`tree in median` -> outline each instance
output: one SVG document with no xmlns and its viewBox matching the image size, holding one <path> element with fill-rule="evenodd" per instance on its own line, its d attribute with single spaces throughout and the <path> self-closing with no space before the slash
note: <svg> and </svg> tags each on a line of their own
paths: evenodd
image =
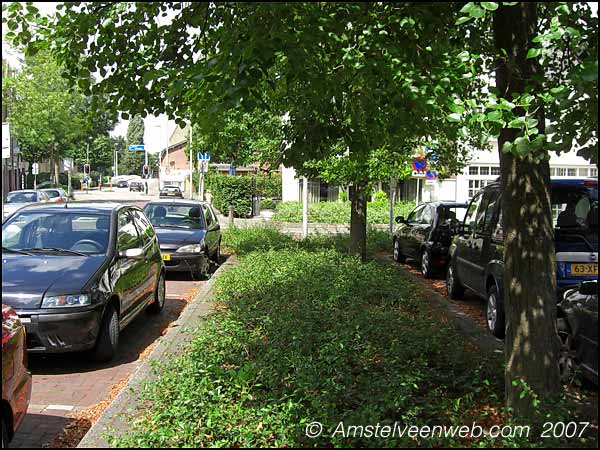
<svg viewBox="0 0 600 450">
<path fill-rule="evenodd" d="M 137 114 L 129 121 L 126 137 L 126 145 L 119 161 L 120 173 L 141 175 L 145 161 L 145 156 L 143 152 L 132 151 L 128 149 L 130 145 L 144 145 L 144 131 L 145 133 L 144 121 L 141 115 Z"/>
</svg>

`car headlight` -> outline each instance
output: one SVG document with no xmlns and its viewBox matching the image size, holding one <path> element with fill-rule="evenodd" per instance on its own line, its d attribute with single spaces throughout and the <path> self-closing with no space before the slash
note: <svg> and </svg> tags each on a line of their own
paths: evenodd
<svg viewBox="0 0 600 450">
<path fill-rule="evenodd" d="M 176 253 L 201 253 L 203 252 L 205 247 L 204 242 L 199 243 L 201 244 L 195 244 L 183 246 L 177 249 Z"/>
<path fill-rule="evenodd" d="M 73 307 L 77 307 L 89 305 L 91 304 L 91 297 L 86 294 L 78 294 L 76 295 L 67 295 L 53 296 L 45 297 L 42 303 L 42 308 L 52 308 Z"/>
</svg>

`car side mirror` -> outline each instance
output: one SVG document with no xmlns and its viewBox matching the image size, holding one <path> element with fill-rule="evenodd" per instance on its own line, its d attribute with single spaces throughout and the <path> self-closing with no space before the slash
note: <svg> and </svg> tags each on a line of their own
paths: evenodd
<svg viewBox="0 0 600 450">
<path fill-rule="evenodd" d="M 130 249 L 124 250 L 118 252 L 119 258 L 130 259 L 140 259 L 143 257 L 144 253 L 143 249 L 139 248 L 134 248 Z"/>
<path fill-rule="evenodd" d="M 585 295 L 597 295 L 597 282 L 595 281 L 590 281 L 588 282 L 583 282 L 580 287 L 579 290 L 580 294 Z"/>
<path fill-rule="evenodd" d="M 405 218 L 402 216 L 398 216 L 395 218 L 395 222 L 399 224 L 401 223 L 405 223 Z"/>
</svg>

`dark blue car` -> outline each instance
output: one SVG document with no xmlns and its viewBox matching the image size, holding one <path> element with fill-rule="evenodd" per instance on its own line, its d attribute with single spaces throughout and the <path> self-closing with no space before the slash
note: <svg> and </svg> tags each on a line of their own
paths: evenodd
<svg viewBox="0 0 600 450">
<path fill-rule="evenodd" d="M 453 299 L 462 298 L 466 287 L 486 299 L 486 316 L 489 329 L 496 337 L 503 337 L 505 329 L 503 290 L 503 271 L 504 239 L 500 207 L 502 194 L 499 183 L 494 183 L 487 186 L 476 194 L 470 204 L 464 221 L 450 248 L 450 260 L 446 276 L 446 283 L 449 295 Z M 557 300 L 561 299 L 564 291 L 578 286 L 584 281 L 597 279 L 598 270 L 598 179 L 552 179 L 551 202 L 555 233 L 557 268 Z"/>
<path fill-rule="evenodd" d="M 158 236 L 162 257 L 167 270 L 173 272 L 188 272 L 195 276 L 203 276 L 208 273 L 211 261 L 218 264 L 220 257 L 221 231 L 216 213 L 208 203 L 190 200 L 173 200 L 154 201 L 147 203 L 144 210 L 155 229 Z"/>
</svg>

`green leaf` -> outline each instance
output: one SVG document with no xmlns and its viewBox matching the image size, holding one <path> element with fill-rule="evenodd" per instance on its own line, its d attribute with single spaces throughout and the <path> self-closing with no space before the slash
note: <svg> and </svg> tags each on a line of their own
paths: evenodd
<svg viewBox="0 0 600 450">
<path fill-rule="evenodd" d="M 460 122 L 462 121 L 462 117 L 460 114 L 456 113 L 451 113 L 453 114 L 448 115 L 448 121 L 453 122 Z"/>
<path fill-rule="evenodd" d="M 508 128 L 512 128 L 521 129 L 525 126 L 526 122 L 525 118 L 523 117 L 517 117 L 509 122 L 508 124 Z"/>
<path fill-rule="evenodd" d="M 526 57 L 527 59 L 534 58 L 538 57 L 542 52 L 542 49 L 540 48 L 530 48 L 528 52 Z"/>
<path fill-rule="evenodd" d="M 469 16 L 463 16 L 456 20 L 455 25 L 461 25 L 473 19 L 473 17 Z"/>
<path fill-rule="evenodd" d="M 498 3 L 494 2 L 481 2 L 481 6 L 487 10 L 490 11 L 494 11 L 498 9 Z"/>
</svg>

